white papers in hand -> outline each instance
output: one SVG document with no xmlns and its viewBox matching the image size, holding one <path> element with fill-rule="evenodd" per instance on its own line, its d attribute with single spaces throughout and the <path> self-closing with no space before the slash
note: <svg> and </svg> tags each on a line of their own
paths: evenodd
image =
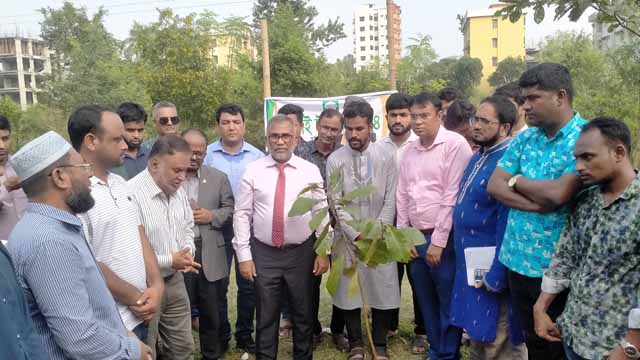
<svg viewBox="0 0 640 360">
<path fill-rule="evenodd" d="M 467 282 L 469 286 L 475 287 L 474 277 L 474 273 L 476 269 L 489 270 L 492 264 L 495 254 L 495 246 L 491 246 L 487 247 L 476 247 L 466 248 L 464 251 L 465 257 L 467 278 Z"/>
</svg>

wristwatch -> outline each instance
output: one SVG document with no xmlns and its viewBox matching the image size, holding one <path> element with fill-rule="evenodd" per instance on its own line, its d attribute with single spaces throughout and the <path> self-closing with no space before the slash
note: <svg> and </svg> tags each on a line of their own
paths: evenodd
<svg viewBox="0 0 640 360">
<path fill-rule="evenodd" d="M 620 340 L 620 346 L 621 346 L 627 358 L 637 360 L 635 359 L 640 359 L 640 352 L 637 347 L 625 339 Z"/>
<path fill-rule="evenodd" d="M 519 178 L 523 175 L 520 174 L 518 174 L 512 177 L 508 180 L 508 187 L 512 189 L 514 188 L 518 179 Z"/>
</svg>

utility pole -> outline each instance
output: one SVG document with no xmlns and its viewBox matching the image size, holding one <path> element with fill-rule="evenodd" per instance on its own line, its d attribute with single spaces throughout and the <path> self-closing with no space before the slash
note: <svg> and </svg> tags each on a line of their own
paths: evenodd
<svg viewBox="0 0 640 360">
<path fill-rule="evenodd" d="M 261 20 L 261 34 L 262 48 L 263 70 L 263 90 L 264 98 L 271 97 L 270 64 L 269 53 L 268 26 L 266 20 Z"/>
<path fill-rule="evenodd" d="M 396 50 L 396 36 L 394 31 L 395 27 L 396 14 L 395 7 L 393 0 L 386 0 L 387 18 L 387 41 L 389 73 L 389 86 L 391 90 L 396 90 L 397 67 Z"/>
</svg>

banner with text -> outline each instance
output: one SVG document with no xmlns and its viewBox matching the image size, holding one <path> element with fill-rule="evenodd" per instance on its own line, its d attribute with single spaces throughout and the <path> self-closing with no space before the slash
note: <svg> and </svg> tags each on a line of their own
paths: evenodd
<svg viewBox="0 0 640 360">
<path fill-rule="evenodd" d="M 288 104 L 294 104 L 300 106 L 304 109 L 304 127 L 302 133 L 302 137 L 307 141 L 315 138 L 317 134 L 316 129 L 316 123 L 322 111 L 327 108 L 334 108 L 341 112 L 343 111 L 345 100 L 347 96 L 340 96 L 341 97 L 319 98 L 274 97 L 265 98 L 264 109 L 264 117 L 265 133 L 269 119 L 276 114 L 281 107 Z M 388 132 L 385 106 L 388 96 L 396 92 L 396 91 L 379 92 L 362 94 L 354 94 L 364 99 L 371 105 L 374 111 L 373 126 L 377 139 L 386 136 Z"/>
</svg>

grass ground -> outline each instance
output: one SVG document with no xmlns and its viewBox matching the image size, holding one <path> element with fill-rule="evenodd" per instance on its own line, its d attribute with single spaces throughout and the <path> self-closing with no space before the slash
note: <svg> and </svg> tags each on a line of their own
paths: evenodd
<svg viewBox="0 0 640 360">
<path fill-rule="evenodd" d="M 402 287 L 402 300 L 400 312 L 400 319 L 399 334 L 389 339 L 389 344 L 388 348 L 391 359 L 400 360 L 413 360 L 424 359 L 424 356 L 412 355 L 410 347 L 413 335 L 413 314 L 409 283 L 405 275 Z M 338 352 L 333 345 L 330 336 L 326 335 L 323 343 L 318 346 L 314 352 L 314 359 L 319 360 L 347 360 L 346 354 Z M 323 327 L 328 328 L 330 321 L 332 304 L 330 294 L 326 291 L 325 284 L 327 274 L 325 274 L 323 280 L 321 295 L 320 314 L 320 320 Z M 232 330 L 235 329 L 236 311 L 236 303 L 235 298 L 237 291 L 235 280 L 235 274 L 232 267 L 230 286 L 228 296 L 229 314 Z M 289 338 L 280 340 L 278 359 L 292 359 L 292 340 Z M 243 353 L 236 350 L 234 341 L 232 340 L 229 351 L 224 358 L 227 360 L 236 360 L 241 359 Z M 463 360 L 468 358 L 466 348 L 463 348 Z M 202 358 L 197 350 L 195 358 L 197 360 Z M 197 342 L 197 334 L 193 334 L 196 338 L 196 349 L 199 350 L 199 346 Z M 254 359 L 253 355 L 249 359 Z"/>
</svg>

